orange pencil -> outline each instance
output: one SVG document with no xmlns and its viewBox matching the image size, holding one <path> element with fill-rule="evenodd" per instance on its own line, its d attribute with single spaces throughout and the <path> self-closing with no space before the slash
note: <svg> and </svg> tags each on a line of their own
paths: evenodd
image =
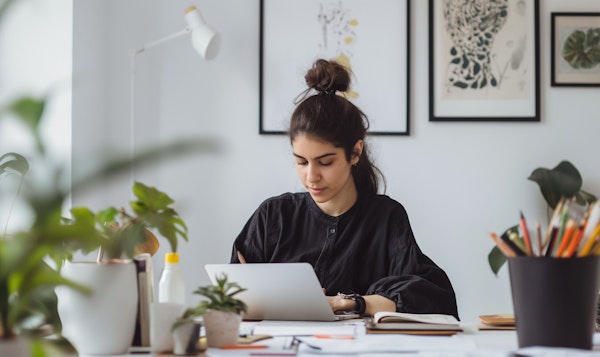
<svg viewBox="0 0 600 357">
<path fill-rule="evenodd" d="M 494 233 L 493 232 L 489 234 L 491 238 L 506 257 L 515 257 L 516 253 L 501 239 Z"/>
<path fill-rule="evenodd" d="M 573 255 L 577 249 L 582 238 L 584 231 L 582 226 L 580 226 L 573 234 L 573 238 L 572 238 L 570 243 L 568 249 L 564 252 L 562 257 L 566 257 L 567 258 L 573 256 Z"/>
<path fill-rule="evenodd" d="M 565 231 L 561 239 L 559 247 L 555 256 L 557 257 L 561 257 L 567 247 L 574 230 L 576 225 L 573 219 L 569 219 L 567 222 Z"/>
<path fill-rule="evenodd" d="M 529 234 L 527 226 L 524 215 L 523 214 L 521 210 L 520 215 L 520 226 L 523 236 L 528 256 L 532 256 L 533 255 L 533 251 Z"/>
</svg>

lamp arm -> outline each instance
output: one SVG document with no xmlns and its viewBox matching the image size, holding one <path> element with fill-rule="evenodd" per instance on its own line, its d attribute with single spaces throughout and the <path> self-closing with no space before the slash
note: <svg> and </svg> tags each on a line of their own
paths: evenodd
<svg viewBox="0 0 600 357">
<path fill-rule="evenodd" d="M 138 54 L 145 51 L 157 46 L 163 43 L 184 35 L 190 32 L 192 28 L 186 27 L 185 29 L 159 39 L 148 43 L 139 48 L 134 51 L 134 54 Z"/>
</svg>

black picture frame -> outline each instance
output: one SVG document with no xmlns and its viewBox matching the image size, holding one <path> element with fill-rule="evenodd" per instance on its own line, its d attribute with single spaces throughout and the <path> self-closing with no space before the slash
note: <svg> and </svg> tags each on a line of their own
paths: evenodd
<svg viewBox="0 0 600 357">
<path fill-rule="evenodd" d="M 342 58 L 351 63 L 353 93 L 359 97 L 347 97 L 366 114 L 370 122 L 369 135 L 410 135 L 410 0 L 388 1 L 372 0 L 368 1 L 358 0 L 260 0 L 259 95 L 259 135 L 286 134 L 286 126 L 298 95 L 305 90 L 304 75 L 317 58 L 335 59 Z M 318 16 L 330 16 L 327 6 L 339 6 L 335 21 L 342 22 L 341 17 L 346 15 L 349 24 L 358 24 L 354 32 L 342 41 L 339 33 L 345 29 L 338 29 L 336 41 L 326 41 L 330 33 L 319 27 Z M 348 38 L 355 40 L 352 54 L 347 56 L 346 48 Z M 336 43 L 337 49 L 327 48 L 327 44 Z M 379 55 L 386 52 L 386 56 Z"/>
<path fill-rule="evenodd" d="M 434 122 L 463 121 L 522 122 L 531 122 L 540 121 L 540 77 L 539 54 L 539 0 L 510 0 L 506 3 L 490 3 L 490 7 L 462 9 L 463 2 L 448 0 L 429 0 L 429 121 Z"/>
<path fill-rule="evenodd" d="M 600 61 L 592 56 L 586 56 L 594 49 L 600 50 L 600 43 L 591 45 L 586 49 L 576 47 L 585 45 L 580 41 L 584 41 L 591 36 L 600 36 L 600 12 L 551 12 L 551 86 L 556 87 L 600 87 Z"/>
</svg>

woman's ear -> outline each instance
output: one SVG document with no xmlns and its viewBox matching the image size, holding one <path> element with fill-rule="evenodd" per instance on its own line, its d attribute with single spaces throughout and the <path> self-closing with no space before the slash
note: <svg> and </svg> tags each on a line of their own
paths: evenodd
<svg viewBox="0 0 600 357">
<path fill-rule="evenodd" d="M 356 142 L 353 149 L 352 154 L 351 160 L 350 160 L 352 165 L 356 165 L 358 162 L 364 148 L 364 141 L 361 139 Z"/>
</svg>

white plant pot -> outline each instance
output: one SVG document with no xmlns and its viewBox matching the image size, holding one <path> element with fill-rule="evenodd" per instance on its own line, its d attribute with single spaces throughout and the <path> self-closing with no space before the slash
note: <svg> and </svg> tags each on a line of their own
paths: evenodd
<svg viewBox="0 0 600 357">
<path fill-rule="evenodd" d="M 138 298 L 137 282 L 135 265 L 131 262 L 123 263 L 67 262 L 61 272 L 62 276 L 92 289 L 92 295 L 86 295 L 68 287 L 62 286 L 55 288 L 58 299 L 58 312 L 63 326 L 62 333 L 73 345 L 79 354 L 96 355 L 104 355 L 125 354 L 131 345 L 135 329 Z"/>
<path fill-rule="evenodd" d="M 242 319 L 241 315 L 230 312 L 225 312 L 214 310 L 207 310 L 203 317 L 204 325 L 206 330 L 207 346 L 210 347 L 220 347 L 226 345 L 233 345 L 237 344 L 239 334 L 239 330 Z"/>
</svg>

